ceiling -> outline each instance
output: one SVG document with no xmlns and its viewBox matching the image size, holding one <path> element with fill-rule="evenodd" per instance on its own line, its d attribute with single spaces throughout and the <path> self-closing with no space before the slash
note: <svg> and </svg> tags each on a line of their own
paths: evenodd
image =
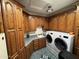
<svg viewBox="0 0 79 59">
<path fill-rule="evenodd" d="M 74 3 L 79 0 L 16 0 L 23 5 L 24 7 L 25 5 L 24 11 L 25 11 L 30 14 L 33 15 L 46 16 L 46 17 L 59 13 L 57 12 L 61 12 L 72 8 L 74 8 L 76 7 L 72 4 Z"/>
</svg>

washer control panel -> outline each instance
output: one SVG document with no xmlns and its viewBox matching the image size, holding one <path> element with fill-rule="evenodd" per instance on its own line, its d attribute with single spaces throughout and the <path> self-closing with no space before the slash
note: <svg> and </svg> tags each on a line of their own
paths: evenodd
<svg viewBox="0 0 79 59">
<path fill-rule="evenodd" d="M 68 39 L 68 36 L 64 36 L 62 37 Z"/>
</svg>

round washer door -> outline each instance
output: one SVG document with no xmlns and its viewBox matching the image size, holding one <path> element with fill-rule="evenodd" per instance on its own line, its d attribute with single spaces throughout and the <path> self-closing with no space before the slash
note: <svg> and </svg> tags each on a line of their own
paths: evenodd
<svg viewBox="0 0 79 59">
<path fill-rule="evenodd" d="M 63 51 L 63 50 L 67 50 L 67 44 L 60 38 L 56 38 L 54 42 L 56 47 L 60 50 Z"/>
<path fill-rule="evenodd" d="M 51 36 L 49 34 L 46 36 L 48 43 L 52 43 L 53 40 Z"/>
</svg>

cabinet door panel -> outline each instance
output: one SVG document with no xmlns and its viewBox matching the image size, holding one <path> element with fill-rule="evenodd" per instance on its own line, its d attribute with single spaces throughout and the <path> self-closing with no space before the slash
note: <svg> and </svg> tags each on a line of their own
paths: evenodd
<svg viewBox="0 0 79 59">
<path fill-rule="evenodd" d="M 5 20 L 7 28 L 9 29 L 13 29 L 14 27 L 14 22 L 15 20 L 14 15 L 14 11 L 13 4 L 11 2 L 7 2 L 5 5 L 6 9 L 6 20 Z"/>
<path fill-rule="evenodd" d="M 23 38 L 24 40 L 23 36 L 24 38 L 23 33 L 23 31 L 22 30 L 18 30 L 17 33 L 17 40 L 18 46 L 17 44 L 18 47 L 17 48 L 18 50 L 23 48 L 24 47 L 24 43 Z"/>
<path fill-rule="evenodd" d="M 15 31 L 11 31 L 7 33 L 7 38 L 8 50 L 9 56 L 11 56 L 17 52 L 16 45 L 16 39 L 15 34 L 16 36 Z"/>
<path fill-rule="evenodd" d="M 17 24 L 17 28 L 20 29 L 24 28 L 23 27 L 23 20 L 22 13 L 22 9 L 18 6 L 14 6 L 16 7 L 15 12 L 16 10 L 16 17 L 17 21 L 16 19 Z"/>
</svg>

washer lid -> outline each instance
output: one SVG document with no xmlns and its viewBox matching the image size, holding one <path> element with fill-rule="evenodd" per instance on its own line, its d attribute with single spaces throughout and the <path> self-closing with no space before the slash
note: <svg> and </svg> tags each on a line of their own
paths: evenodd
<svg viewBox="0 0 79 59">
<path fill-rule="evenodd" d="M 60 38 L 56 38 L 54 42 L 57 48 L 62 51 L 65 50 L 67 50 L 67 44 Z"/>
<path fill-rule="evenodd" d="M 52 43 L 53 40 L 51 36 L 49 34 L 46 36 L 48 43 Z"/>
</svg>

